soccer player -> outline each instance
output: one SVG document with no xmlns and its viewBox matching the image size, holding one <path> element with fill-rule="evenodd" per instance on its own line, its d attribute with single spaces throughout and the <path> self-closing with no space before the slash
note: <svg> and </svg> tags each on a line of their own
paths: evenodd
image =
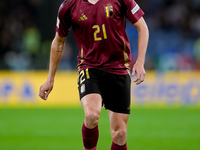
<svg viewBox="0 0 200 150">
<path fill-rule="evenodd" d="M 50 63 L 48 79 L 40 88 L 39 96 L 43 99 L 46 100 L 53 87 L 55 74 L 61 58 L 66 38 L 71 27 L 72 27 L 73 31 L 79 50 L 77 69 L 79 73 L 78 89 L 79 89 L 80 100 L 84 110 L 85 116 L 84 122 L 82 128 L 82 134 L 84 150 L 96 150 L 99 134 L 98 125 L 102 104 L 107 110 L 109 115 L 112 141 L 111 150 L 127 150 L 127 124 L 130 112 L 130 86 L 131 82 L 130 73 L 130 66 L 131 54 L 129 41 L 125 31 L 126 17 L 134 26 L 138 32 L 138 57 L 132 69 L 132 75 L 137 74 L 135 81 L 134 81 L 137 85 L 144 81 L 145 73 L 144 64 L 149 35 L 147 26 L 143 18 L 144 13 L 139 6 L 134 0 L 65 0 L 61 5 L 58 12 L 55 38 L 52 42 L 50 58 Z"/>
</svg>

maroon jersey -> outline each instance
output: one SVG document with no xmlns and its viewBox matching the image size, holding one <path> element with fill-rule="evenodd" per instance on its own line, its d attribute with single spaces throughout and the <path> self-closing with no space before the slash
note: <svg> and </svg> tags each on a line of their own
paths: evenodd
<svg viewBox="0 0 200 150">
<path fill-rule="evenodd" d="M 78 71 L 88 68 L 97 68 L 107 72 L 122 75 L 129 73 L 130 67 L 129 69 L 130 64 L 131 54 L 129 41 L 125 29 L 125 16 L 133 24 L 137 22 L 144 14 L 138 5 L 134 0 L 99 0 L 96 4 L 92 4 L 85 0 L 65 0 L 61 5 L 58 13 L 56 30 L 60 36 L 67 36 L 70 29 L 72 26 L 73 31 L 77 44 L 79 48 L 78 63 Z"/>
</svg>

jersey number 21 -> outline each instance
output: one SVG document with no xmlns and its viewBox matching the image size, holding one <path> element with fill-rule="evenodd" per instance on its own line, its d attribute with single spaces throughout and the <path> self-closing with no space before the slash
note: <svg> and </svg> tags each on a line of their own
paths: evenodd
<svg viewBox="0 0 200 150">
<path fill-rule="evenodd" d="M 101 29 L 99 25 L 95 25 L 91 28 L 94 29 L 96 29 L 94 33 L 94 41 L 98 41 L 102 40 L 102 37 L 98 37 L 97 34 L 101 32 L 100 28 Z M 106 29 L 105 28 L 105 24 L 102 25 L 103 37 L 105 39 L 107 39 Z"/>
</svg>

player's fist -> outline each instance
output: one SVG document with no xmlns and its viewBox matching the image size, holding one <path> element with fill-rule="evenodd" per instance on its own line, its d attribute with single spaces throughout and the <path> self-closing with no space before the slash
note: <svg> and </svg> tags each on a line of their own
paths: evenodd
<svg viewBox="0 0 200 150">
<path fill-rule="evenodd" d="M 47 100 L 49 93 L 52 91 L 53 87 L 53 83 L 51 83 L 48 81 L 46 82 L 40 87 L 39 91 L 39 95 L 43 100 Z"/>
</svg>

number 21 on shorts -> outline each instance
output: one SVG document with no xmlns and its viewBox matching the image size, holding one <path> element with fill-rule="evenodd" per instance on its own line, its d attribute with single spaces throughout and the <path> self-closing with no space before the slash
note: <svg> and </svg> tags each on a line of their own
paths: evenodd
<svg viewBox="0 0 200 150">
<path fill-rule="evenodd" d="M 79 76 L 79 81 L 81 85 L 85 80 L 85 77 L 87 79 L 91 78 L 90 77 L 89 73 L 88 68 L 85 70 L 80 71 Z"/>
</svg>

